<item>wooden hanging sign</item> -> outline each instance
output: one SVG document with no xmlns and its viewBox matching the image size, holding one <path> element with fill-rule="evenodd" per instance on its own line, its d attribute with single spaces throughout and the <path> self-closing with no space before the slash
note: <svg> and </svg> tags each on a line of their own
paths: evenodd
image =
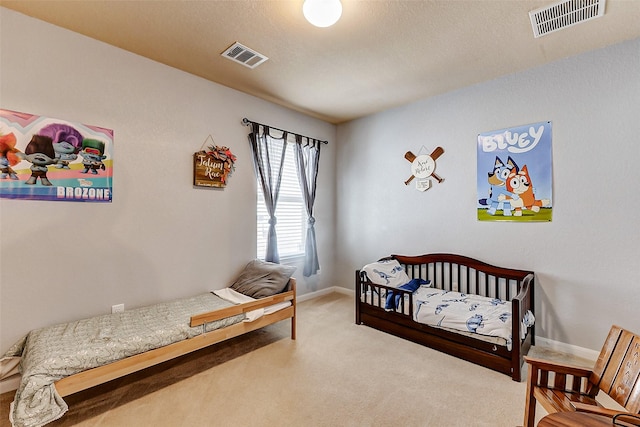
<svg viewBox="0 0 640 427">
<path fill-rule="evenodd" d="M 220 146 L 216 146 L 210 134 L 203 144 L 203 146 L 211 139 L 211 145 L 207 146 L 207 150 L 202 149 L 194 154 L 194 163 L 193 186 L 199 186 L 225 188 L 228 178 L 235 168 L 236 156 L 233 155 L 228 147 Z"/>
</svg>

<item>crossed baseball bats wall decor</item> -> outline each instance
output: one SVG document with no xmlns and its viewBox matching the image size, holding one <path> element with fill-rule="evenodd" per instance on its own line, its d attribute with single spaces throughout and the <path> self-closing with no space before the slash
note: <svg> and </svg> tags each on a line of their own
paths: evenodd
<svg viewBox="0 0 640 427">
<path fill-rule="evenodd" d="M 424 186 L 417 185 L 417 188 L 424 191 L 429 188 L 429 183 L 427 179 L 432 176 L 435 179 L 440 183 L 441 183 L 445 180 L 439 176 L 435 172 L 436 165 L 435 161 L 444 153 L 443 147 L 436 147 L 430 155 L 425 154 L 416 156 L 411 151 L 407 151 L 404 156 L 411 164 L 411 169 L 412 175 L 405 181 L 405 185 L 408 185 L 415 177 L 426 184 Z"/>
</svg>

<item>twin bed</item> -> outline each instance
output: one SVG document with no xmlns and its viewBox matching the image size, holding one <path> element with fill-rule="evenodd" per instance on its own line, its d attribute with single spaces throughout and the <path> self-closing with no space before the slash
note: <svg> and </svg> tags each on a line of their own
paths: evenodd
<svg viewBox="0 0 640 427">
<path fill-rule="evenodd" d="M 356 322 L 438 350 L 508 375 L 515 381 L 521 381 L 523 358 L 534 343 L 534 272 L 498 267 L 464 256 L 452 254 L 428 254 L 417 256 L 391 255 L 356 271 Z"/>
<path fill-rule="evenodd" d="M 32 331 L 8 350 L 0 361 L 19 370 L 22 375 L 10 412 L 11 423 L 16 427 L 39 427 L 60 418 L 68 409 L 63 397 L 86 389 L 286 319 L 291 319 L 291 339 L 296 338 L 296 282 L 291 276 L 293 268 L 257 261 L 249 263 L 231 287 L 170 302 L 48 327 Z"/>
</svg>

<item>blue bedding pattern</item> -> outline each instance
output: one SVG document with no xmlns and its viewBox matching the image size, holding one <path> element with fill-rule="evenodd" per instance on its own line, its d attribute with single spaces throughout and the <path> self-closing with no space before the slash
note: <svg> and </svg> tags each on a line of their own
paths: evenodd
<svg viewBox="0 0 640 427">
<path fill-rule="evenodd" d="M 502 338 L 506 340 L 508 349 L 511 349 L 512 341 L 512 321 L 511 304 L 507 301 L 499 299 L 438 289 L 420 287 L 414 294 L 414 311 L 413 316 L 415 321 L 429 325 L 454 329 L 482 335 Z"/>
</svg>

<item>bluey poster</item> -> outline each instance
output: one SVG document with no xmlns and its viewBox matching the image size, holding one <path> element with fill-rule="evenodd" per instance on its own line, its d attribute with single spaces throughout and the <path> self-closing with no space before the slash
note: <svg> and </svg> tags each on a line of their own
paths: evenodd
<svg viewBox="0 0 640 427">
<path fill-rule="evenodd" d="M 104 128 L 24 113 L 0 109 L 0 197 L 16 199 L 85 202 L 112 202 L 113 148 L 113 131 Z"/>
<path fill-rule="evenodd" d="M 478 134 L 477 143 L 477 213 L 479 221 L 552 221 L 552 127 L 550 121 L 531 124 Z"/>
</svg>

